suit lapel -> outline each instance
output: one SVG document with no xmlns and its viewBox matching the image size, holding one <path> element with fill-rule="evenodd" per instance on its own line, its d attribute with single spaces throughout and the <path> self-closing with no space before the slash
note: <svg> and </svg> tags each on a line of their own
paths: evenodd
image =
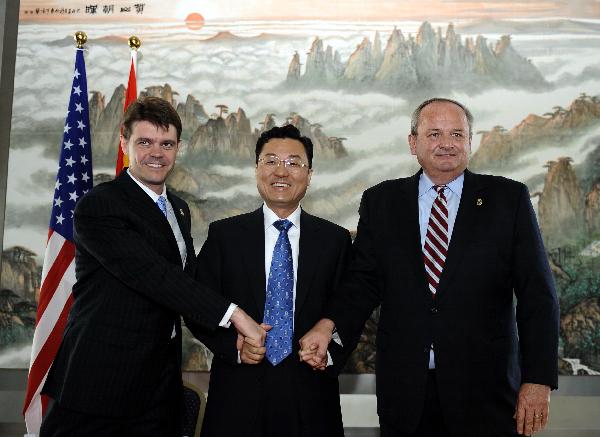
<svg viewBox="0 0 600 437">
<path fill-rule="evenodd" d="M 463 257 L 461 256 L 469 245 L 476 221 L 477 198 L 481 195 L 482 188 L 478 176 L 465 169 L 463 189 L 447 255 L 445 265 L 440 280 L 436 295 L 436 299 L 443 298 L 455 272 Z"/>
<path fill-rule="evenodd" d="M 399 204 L 404 206 L 404 211 L 399 211 L 395 212 L 396 217 L 404 217 L 406 221 L 404 225 L 406 227 L 407 239 L 409 246 L 407 253 L 409 257 L 409 261 L 414 265 L 413 270 L 417 276 L 418 283 L 423 283 L 427 291 L 427 296 L 430 295 L 427 283 L 421 243 L 419 217 L 419 182 L 422 171 L 421 170 L 409 179 L 402 192 L 402 198 Z"/>
<path fill-rule="evenodd" d="M 195 256 L 193 244 L 193 240 L 191 234 L 191 218 L 189 217 L 189 213 L 186 213 L 187 209 L 184 206 L 179 198 L 171 194 L 169 190 L 167 192 L 167 196 L 173 208 L 174 213 L 186 246 L 187 257 L 186 266 L 190 264 L 188 261 L 192 260 Z M 178 246 L 177 249 L 179 251 Z"/>
<path fill-rule="evenodd" d="M 319 241 L 318 237 L 319 227 L 315 219 L 309 214 L 302 209 L 300 219 L 300 235 L 299 246 L 298 267 L 296 287 L 295 308 L 294 317 L 296 321 L 308 294 L 311 283 L 319 263 L 320 255 L 322 251 L 319 248 Z"/>
<path fill-rule="evenodd" d="M 247 215 L 242 227 L 244 231 L 241 237 L 241 242 L 240 247 L 243 252 L 242 256 L 252 293 L 257 306 L 257 322 L 263 321 L 264 315 L 265 297 L 266 289 L 265 266 L 265 243 L 264 220 L 262 207 Z"/>
<path fill-rule="evenodd" d="M 127 199 L 127 203 L 131 206 L 132 211 L 143 217 L 149 224 L 152 228 L 166 236 L 168 242 L 168 246 L 172 254 L 177 254 L 177 258 L 173 258 L 180 261 L 179 250 L 172 230 L 167 220 L 156 204 L 152 200 L 136 183 L 129 174 L 126 174 L 126 169 L 124 169 L 115 181 L 122 187 Z M 161 250 L 168 249 L 166 247 Z"/>
<path fill-rule="evenodd" d="M 392 265 L 405 266 L 415 277 L 416 283 L 421 284 L 426 288 L 426 279 L 420 238 L 418 186 L 422 170 L 409 178 L 398 180 L 396 191 L 386 208 L 382 208 L 382 213 L 387 215 L 381 226 L 385 231 L 385 236 L 391 247 L 388 256 L 393 257 L 390 261 Z M 405 278 L 398 278 L 402 282 Z M 430 294 L 423 293 L 423 297 Z"/>
</svg>

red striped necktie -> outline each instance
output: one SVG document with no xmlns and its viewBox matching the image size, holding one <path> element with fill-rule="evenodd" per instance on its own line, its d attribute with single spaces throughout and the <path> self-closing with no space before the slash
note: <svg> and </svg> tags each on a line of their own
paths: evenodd
<svg viewBox="0 0 600 437">
<path fill-rule="evenodd" d="M 447 200 L 444 194 L 444 190 L 448 187 L 445 185 L 435 185 L 433 188 L 437 191 L 437 196 L 432 206 L 429 219 L 423 250 L 423 256 L 429 288 L 434 298 L 444 266 L 447 253 L 449 240 L 448 229 L 448 211 Z"/>
</svg>

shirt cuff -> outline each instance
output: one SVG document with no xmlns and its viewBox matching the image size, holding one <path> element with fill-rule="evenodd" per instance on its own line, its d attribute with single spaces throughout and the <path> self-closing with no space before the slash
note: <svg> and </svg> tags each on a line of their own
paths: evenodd
<svg viewBox="0 0 600 437">
<path fill-rule="evenodd" d="M 327 351 L 327 367 L 333 365 L 333 361 L 329 351 Z"/>
<path fill-rule="evenodd" d="M 238 306 L 235 304 L 231 303 L 228 308 L 225 314 L 221 320 L 219 324 L 219 326 L 225 328 L 229 328 L 231 324 L 230 320 L 232 315 L 234 311 Z"/>
<path fill-rule="evenodd" d="M 340 337 L 337 331 L 338 330 L 334 330 L 334 331 L 332 334 L 332 340 L 338 344 L 338 345 L 343 347 L 343 345 Z"/>
</svg>

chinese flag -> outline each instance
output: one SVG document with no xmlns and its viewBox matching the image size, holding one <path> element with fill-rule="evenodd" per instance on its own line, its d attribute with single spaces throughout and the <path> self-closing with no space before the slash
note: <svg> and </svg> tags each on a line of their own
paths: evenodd
<svg viewBox="0 0 600 437">
<path fill-rule="evenodd" d="M 125 93 L 124 112 L 126 111 L 129 105 L 137 99 L 136 70 L 135 63 L 136 65 L 136 51 L 132 49 L 132 54 L 127 88 Z M 116 175 L 119 175 L 123 168 L 128 167 L 129 163 L 127 155 L 124 155 L 120 146 L 120 141 L 118 144 L 118 153 L 116 165 Z"/>
</svg>

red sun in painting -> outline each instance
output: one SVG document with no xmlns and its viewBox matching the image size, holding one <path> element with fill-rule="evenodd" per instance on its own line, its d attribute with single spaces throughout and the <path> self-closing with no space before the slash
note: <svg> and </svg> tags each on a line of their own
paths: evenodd
<svg viewBox="0 0 600 437">
<path fill-rule="evenodd" d="M 197 13 L 191 13 L 186 17 L 185 22 L 187 27 L 191 30 L 199 30 L 203 27 L 204 23 L 204 18 L 201 14 Z"/>
</svg>

